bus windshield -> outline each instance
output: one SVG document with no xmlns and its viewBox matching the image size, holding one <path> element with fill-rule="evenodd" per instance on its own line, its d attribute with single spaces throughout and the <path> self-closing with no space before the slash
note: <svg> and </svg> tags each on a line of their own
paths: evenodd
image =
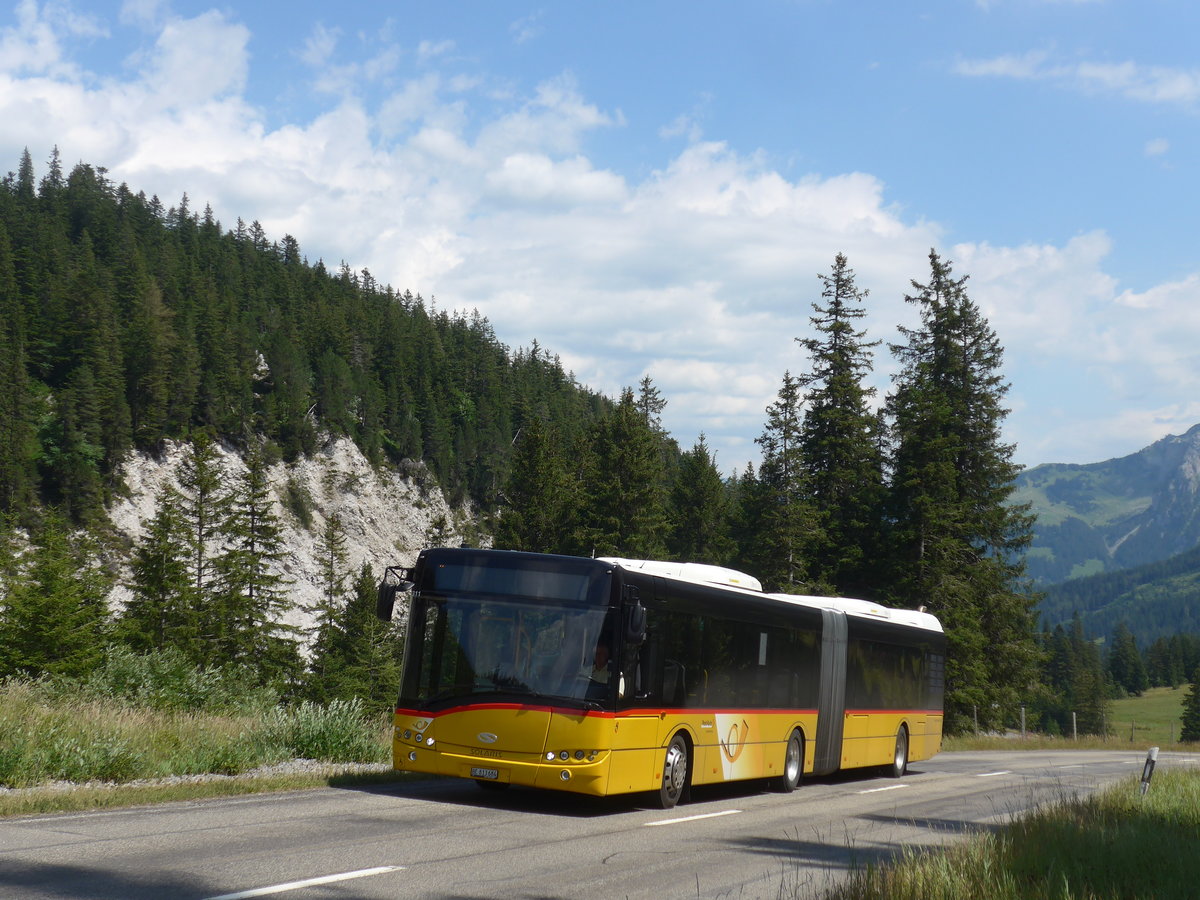
<svg viewBox="0 0 1200 900">
<path fill-rule="evenodd" d="M 414 602 L 410 627 L 419 629 L 408 650 L 419 657 L 407 663 L 403 697 L 417 702 L 421 708 L 441 708 L 480 695 L 512 695 L 509 699 L 546 698 L 584 707 L 606 703 L 610 697 L 612 636 L 606 608 L 551 600 L 530 601 L 509 597 L 441 596 L 426 594 Z"/>
</svg>

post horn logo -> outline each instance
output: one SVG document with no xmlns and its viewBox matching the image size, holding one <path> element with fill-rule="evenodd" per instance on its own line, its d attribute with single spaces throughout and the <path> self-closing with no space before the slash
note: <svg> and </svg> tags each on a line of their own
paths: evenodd
<svg viewBox="0 0 1200 900">
<path fill-rule="evenodd" d="M 498 740 L 498 736 L 489 732 L 482 732 L 477 735 L 478 740 L 482 743 L 487 744 L 493 744 Z"/>
<path fill-rule="evenodd" d="M 732 763 L 736 761 L 743 752 L 750 730 L 748 722 L 744 718 L 740 727 L 736 722 L 731 724 L 725 740 L 719 741 L 722 751 L 727 760 Z"/>
</svg>

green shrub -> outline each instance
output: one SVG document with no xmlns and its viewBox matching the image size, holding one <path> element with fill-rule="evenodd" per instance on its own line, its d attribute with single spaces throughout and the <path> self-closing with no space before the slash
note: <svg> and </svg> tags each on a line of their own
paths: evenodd
<svg viewBox="0 0 1200 900">
<path fill-rule="evenodd" d="M 139 654 L 127 648 L 118 646 L 110 649 L 103 664 L 81 683 L 71 682 L 62 684 L 64 692 L 81 691 L 84 697 L 116 700 L 138 708 L 179 711 L 217 711 L 237 714 L 264 711 L 274 706 L 278 698 L 270 688 L 255 686 L 251 674 L 240 667 L 197 667 L 175 648 Z"/>
<path fill-rule="evenodd" d="M 374 729 L 368 721 L 364 705 L 360 698 L 348 701 L 335 699 L 325 706 L 304 700 L 300 705 L 287 710 L 280 708 L 271 711 L 264 722 L 264 729 L 269 741 L 286 748 L 293 756 L 332 762 L 353 762 L 382 761 L 386 756 L 386 749 L 378 741 Z"/>
</svg>

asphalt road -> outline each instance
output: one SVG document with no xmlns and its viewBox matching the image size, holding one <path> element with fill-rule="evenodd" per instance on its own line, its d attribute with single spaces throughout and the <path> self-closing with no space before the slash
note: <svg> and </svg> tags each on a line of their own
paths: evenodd
<svg viewBox="0 0 1200 900">
<path fill-rule="evenodd" d="M 303 898 L 739 898 L 808 897 L 853 867 L 888 858 L 902 847 L 943 843 L 968 831 L 997 827 L 1031 806 L 1140 773 L 1145 750 L 1124 751 L 998 752 L 947 753 L 914 765 L 903 780 L 861 772 L 805 781 L 796 793 L 781 796 L 747 784 L 695 791 L 692 802 L 670 811 L 655 809 L 644 796 L 598 800 L 518 789 L 500 793 L 484 792 L 471 783 L 449 780 L 199 801 L 115 811 L 0 819 L 0 897 L 39 898 Z M 1200 765 L 1198 756 L 1162 754 L 1158 768 Z"/>
</svg>

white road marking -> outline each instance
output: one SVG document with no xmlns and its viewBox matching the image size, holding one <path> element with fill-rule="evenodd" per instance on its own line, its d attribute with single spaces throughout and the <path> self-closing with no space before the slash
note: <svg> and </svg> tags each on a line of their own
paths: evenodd
<svg viewBox="0 0 1200 900">
<path fill-rule="evenodd" d="M 986 777 L 992 777 L 1010 774 L 1012 774 L 1010 770 L 1004 770 L 1000 771 L 977 774 L 976 778 L 977 777 L 985 778 Z"/>
<path fill-rule="evenodd" d="M 1085 766 L 1081 764 L 1074 765 L 1066 765 L 1055 767 L 1061 769 L 1085 768 Z"/>
<path fill-rule="evenodd" d="M 741 810 L 732 809 L 713 813 L 695 815 L 687 817 L 643 823 L 643 827 L 648 827 L 675 824 L 741 813 Z"/>
<path fill-rule="evenodd" d="M 904 784 L 899 784 L 890 786 L 859 791 L 858 794 L 867 794 L 879 792 L 895 790 L 898 789 L 906 788 L 910 785 Z"/>
<path fill-rule="evenodd" d="M 285 883 L 207 898 L 207 900 L 239 900 L 282 893 L 308 887 L 333 883 L 403 870 L 404 866 L 384 866 Z"/>
</svg>

